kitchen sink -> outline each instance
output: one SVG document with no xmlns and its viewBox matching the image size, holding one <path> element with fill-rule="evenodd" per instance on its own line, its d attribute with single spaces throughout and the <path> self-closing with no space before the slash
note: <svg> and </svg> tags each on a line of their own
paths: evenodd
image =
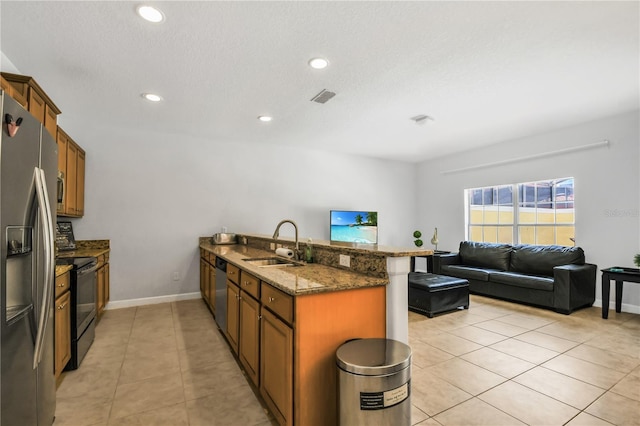
<svg viewBox="0 0 640 426">
<path fill-rule="evenodd" d="M 304 265 L 300 262 L 285 258 L 273 256 L 273 257 L 247 258 L 242 260 L 259 267 L 276 267 L 299 266 Z"/>
</svg>

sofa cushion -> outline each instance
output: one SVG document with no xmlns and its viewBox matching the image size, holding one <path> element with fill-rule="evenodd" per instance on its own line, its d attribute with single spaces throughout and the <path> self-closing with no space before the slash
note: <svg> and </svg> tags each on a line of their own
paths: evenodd
<svg viewBox="0 0 640 426">
<path fill-rule="evenodd" d="M 452 276 L 460 278 L 471 279 L 479 281 L 489 281 L 489 277 L 491 272 L 498 272 L 498 270 L 485 268 L 479 268 L 467 266 L 459 265 L 442 265 L 440 273 L 444 275 Z"/>
<path fill-rule="evenodd" d="M 506 244 L 486 243 L 466 241 L 462 241 L 459 248 L 460 264 L 465 265 L 483 267 L 499 270 L 509 270 L 510 257 L 512 246 Z"/>
<path fill-rule="evenodd" d="M 552 277 L 554 276 L 553 267 L 571 264 L 581 265 L 585 263 L 585 258 L 583 250 L 579 247 L 549 246 L 527 245 L 515 245 L 511 254 L 510 271 L 515 272 Z"/>
<path fill-rule="evenodd" d="M 498 271 L 490 274 L 490 279 L 492 282 L 511 285 L 519 287 L 549 291 L 553 291 L 553 287 L 554 279 L 552 278 L 531 275 L 527 275 L 520 273 Z"/>
</svg>

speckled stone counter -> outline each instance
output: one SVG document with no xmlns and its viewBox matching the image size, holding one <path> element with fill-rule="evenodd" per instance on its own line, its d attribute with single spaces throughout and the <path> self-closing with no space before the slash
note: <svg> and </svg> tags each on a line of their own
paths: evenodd
<svg viewBox="0 0 640 426">
<path fill-rule="evenodd" d="M 252 274 L 258 278 L 287 293 L 294 296 L 307 294 L 345 290 L 366 287 L 387 285 L 388 281 L 386 277 L 377 277 L 315 263 L 292 267 L 259 267 L 244 261 L 243 259 L 274 256 L 274 252 L 241 245 L 215 245 L 205 241 L 200 243 L 200 248 L 204 249 Z"/>
<path fill-rule="evenodd" d="M 110 240 L 76 240 L 76 250 L 70 251 L 59 251 L 56 257 L 62 259 L 62 258 L 83 257 L 97 257 L 107 253 L 110 251 Z"/>
<path fill-rule="evenodd" d="M 56 265 L 55 270 L 55 276 L 58 277 L 64 274 L 72 269 L 72 265 Z"/>
</svg>

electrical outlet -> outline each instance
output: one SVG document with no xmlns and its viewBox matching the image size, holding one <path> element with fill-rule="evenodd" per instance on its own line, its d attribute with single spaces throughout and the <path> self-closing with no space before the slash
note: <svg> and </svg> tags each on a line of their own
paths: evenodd
<svg viewBox="0 0 640 426">
<path fill-rule="evenodd" d="M 340 254 L 339 258 L 339 262 L 340 266 L 349 267 L 350 267 L 350 256 L 346 255 Z"/>
<path fill-rule="evenodd" d="M 175 281 L 179 281 L 180 279 L 180 273 L 178 271 L 174 271 L 172 275 L 173 280 Z"/>
</svg>

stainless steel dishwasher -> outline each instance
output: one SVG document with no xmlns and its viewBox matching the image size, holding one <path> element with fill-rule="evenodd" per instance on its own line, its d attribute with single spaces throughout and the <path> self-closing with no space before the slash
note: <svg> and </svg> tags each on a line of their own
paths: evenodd
<svg viewBox="0 0 640 426">
<path fill-rule="evenodd" d="M 227 315 L 227 297 L 226 280 L 227 262 L 219 257 L 216 257 L 215 266 L 216 270 L 215 298 L 215 320 L 219 328 L 224 332 L 226 331 Z"/>
</svg>

